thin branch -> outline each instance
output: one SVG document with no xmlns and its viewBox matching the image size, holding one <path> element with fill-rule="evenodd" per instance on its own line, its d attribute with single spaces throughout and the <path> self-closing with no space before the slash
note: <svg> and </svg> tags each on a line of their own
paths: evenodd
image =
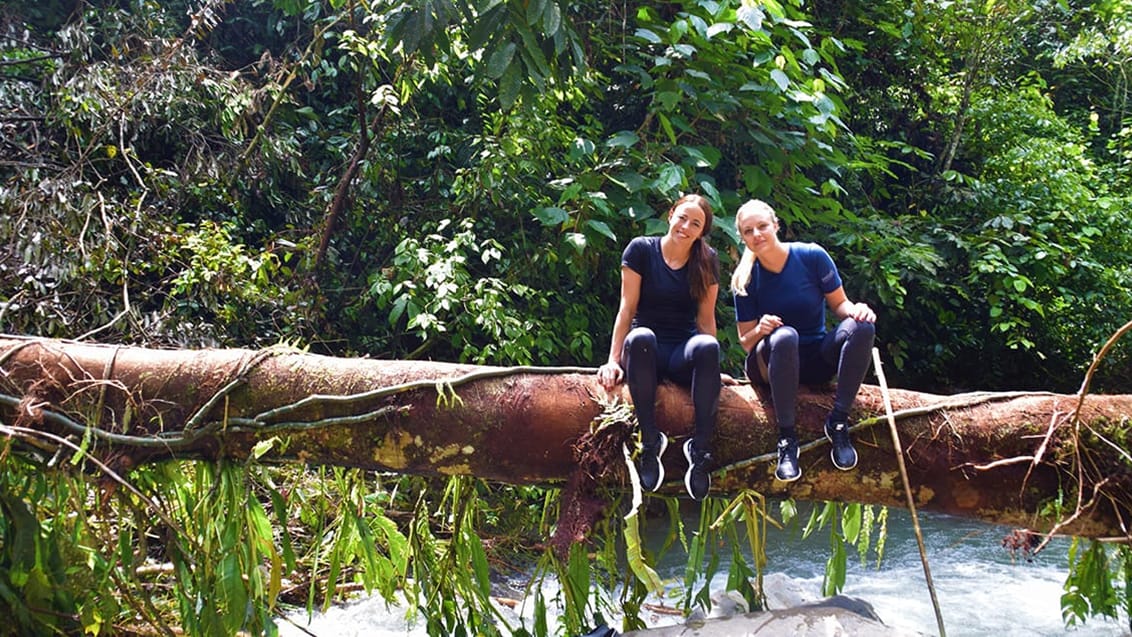
<svg viewBox="0 0 1132 637">
<path fill-rule="evenodd" d="M 1083 507 L 1080 501 L 1083 489 L 1078 489 L 1078 502 L 1076 511 L 1070 516 L 1058 522 L 1045 536 L 1041 542 L 1031 553 L 1036 555 L 1045 548 L 1052 539 L 1057 535 L 1060 530 L 1074 521 L 1086 510 L 1090 508 L 1095 504 L 1101 488 L 1109 481 L 1106 477 L 1105 479 L 1094 485 L 1093 494 L 1089 502 Z"/>
<path fill-rule="evenodd" d="M 946 632 L 941 610 L 931 574 L 924 541 L 918 518 L 917 509 L 905 462 L 900 439 L 892 409 L 891 402 L 886 379 L 884 375 L 879 350 L 874 347 L 872 351 L 874 364 L 873 368 L 880 384 L 885 410 L 895 454 L 902 479 L 906 500 L 917 541 L 926 583 L 929 591 L 939 631 L 940 637 L 946 637 Z"/>
<path fill-rule="evenodd" d="M 246 362 L 242 365 L 235 378 L 217 392 L 187 420 L 183 428 L 184 432 L 190 432 L 198 427 L 205 418 L 221 400 L 225 398 L 233 391 L 247 380 L 247 374 L 255 367 L 272 356 L 282 353 L 282 349 L 270 349 L 257 352 Z"/>
<path fill-rule="evenodd" d="M 1084 400 L 1093 376 L 1099 364 L 1107 354 L 1108 350 L 1125 334 L 1132 330 L 1132 321 L 1130 321 L 1113 334 L 1098 352 L 1087 371 L 1078 394 L 1080 397 L 1077 408 L 1074 414 L 1074 421 L 1078 421 L 1080 416 L 1080 412 L 1083 406 Z"/>
<path fill-rule="evenodd" d="M 1055 430 L 1059 422 L 1060 411 L 1055 410 L 1051 416 L 1049 426 L 1043 440 L 1033 458 L 1031 465 L 1023 479 L 1020 491 L 1024 490 L 1029 478 L 1033 471 L 1038 465 L 1046 450 Z"/>
<path fill-rule="evenodd" d="M 80 454 L 116 482 L 123 486 L 143 502 L 171 529 L 176 532 L 178 536 L 185 537 L 185 533 L 159 506 L 107 465 L 74 443 L 67 439 L 48 432 L 19 426 L 11 426 L 0 424 L 0 433 L 21 438 L 44 438 L 71 449 L 76 453 Z"/>
<path fill-rule="evenodd" d="M 1036 464 L 1035 456 L 1019 456 L 1000 460 L 985 464 L 966 463 L 956 468 L 972 468 L 981 471 L 1024 463 Z"/>
<path fill-rule="evenodd" d="M 590 374 L 596 373 L 596 368 L 580 367 L 560 367 L 515 366 L 504 368 L 479 369 L 458 377 L 443 380 L 427 379 L 374 389 L 362 393 L 347 395 L 335 395 L 313 394 L 296 402 L 263 412 L 253 418 L 257 421 L 268 421 L 283 415 L 311 406 L 337 405 L 361 402 L 414 390 L 436 388 L 443 386 L 455 387 L 481 379 L 502 377 L 526 373 L 533 374 L 554 374 L 567 373 Z"/>
<path fill-rule="evenodd" d="M 258 145 L 272 120 L 276 110 L 286 97 L 286 90 L 297 77 L 302 64 L 310 57 L 315 50 L 320 48 L 323 42 L 323 37 L 326 32 L 338 24 L 342 17 L 335 17 L 331 22 L 316 30 L 309 44 L 300 57 L 293 65 L 289 73 L 280 87 L 273 102 L 256 131 L 255 135 L 237 161 L 237 168 L 231 172 L 231 179 L 235 180 L 242 174 L 248 163 L 252 154 Z"/>
<path fill-rule="evenodd" d="M 55 59 L 60 59 L 64 57 L 62 54 L 50 54 L 26 58 L 14 59 L 0 59 L 0 67 L 15 66 L 46 60 Z"/>
</svg>

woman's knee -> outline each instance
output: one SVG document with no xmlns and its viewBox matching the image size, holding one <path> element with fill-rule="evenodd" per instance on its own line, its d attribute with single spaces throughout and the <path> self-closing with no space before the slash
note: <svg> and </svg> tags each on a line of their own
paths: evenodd
<svg viewBox="0 0 1132 637">
<path fill-rule="evenodd" d="M 870 322 L 858 321 L 847 317 L 842 324 L 842 328 L 849 332 L 848 340 L 855 342 L 871 344 L 875 339 L 875 324 Z"/>
<path fill-rule="evenodd" d="M 794 327 L 783 325 L 774 330 L 768 337 L 772 355 L 777 350 L 783 349 L 787 348 L 797 350 L 799 341 L 799 335 L 797 331 Z"/>
<path fill-rule="evenodd" d="M 695 368 L 710 371 L 713 369 L 718 370 L 720 363 L 720 346 L 718 340 L 711 336 L 704 334 L 699 334 L 691 338 L 689 344 L 690 356 Z"/>
<path fill-rule="evenodd" d="M 651 350 L 655 353 L 657 346 L 657 338 L 654 332 L 650 328 L 642 327 L 635 327 L 627 334 L 624 345 L 624 349 L 630 353 Z"/>
</svg>

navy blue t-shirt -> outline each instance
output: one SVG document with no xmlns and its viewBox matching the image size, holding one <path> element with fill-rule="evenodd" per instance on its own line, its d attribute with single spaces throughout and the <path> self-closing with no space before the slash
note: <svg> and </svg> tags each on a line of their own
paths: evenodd
<svg viewBox="0 0 1132 637">
<path fill-rule="evenodd" d="M 634 238 L 623 251 L 622 264 L 642 276 L 640 296 L 632 327 L 647 327 L 653 330 L 659 342 L 670 343 L 681 343 L 699 332 L 696 323 L 698 304 L 692 297 L 689 286 L 688 265 L 675 269 L 670 268 L 666 263 L 661 252 L 661 236 Z M 708 247 L 713 265 L 714 279 L 711 283 L 719 283 L 719 264 L 716 251 Z"/>
<path fill-rule="evenodd" d="M 747 289 L 747 296 L 734 295 L 736 322 L 756 321 L 765 314 L 778 315 L 785 324 L 798 330 L 800 344 L 820 342 L 826 333 L 825 313 L 826 305 L 825 295 L 841 287 L 842 283 L 834 262 L 825 249 L 814 243 L 787 242 L 788 256 L 781 272 L 774 273 L 764 269 L 756 260 Z"/>
</svg>

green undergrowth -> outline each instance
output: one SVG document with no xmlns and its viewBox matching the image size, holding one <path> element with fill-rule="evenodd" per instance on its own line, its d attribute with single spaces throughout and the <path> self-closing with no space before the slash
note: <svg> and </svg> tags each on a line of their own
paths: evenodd
<svg viewBox="0 0 1132 637">
<path fill-rule="evenodd" d="M 660 602 L 685 614 L 710 609 L 712 580 L 725 573 L 728 589 L 741 592 L 751 610 L 764 608 L 765 539 L 769 525 L 795 527 L 801 535 L 829 534 L 829 552 L 823 593 L 832 595 L 843 589 L 849 559 L 880 562 L 886 533 L 887 510 L 858 504 L 818 503 L 803 517 L 792 500 L 770 502 L 756 492 L 742 492 L 732 499 L 707 498 L 691 516 L 685 500 L 650 495 L 636 508 L 624 492 L 610 492 L 606 515 L 597 522 L 586 541 L 573 544 L 567 555 L 557 555 L 543 543 L 554 530 L 559 504 L 559 489 L 500 485 L 465 477 L 434 479 L 376 474 L 353 469 L 263 465 L 258 463 L 175 461 L 145 465 L 119 475 L 80 452 L 47 454 L 15 437 L 0 445 L 0 613 L 11 619 L 0 626 L 2 635 L 171 635 L 273 635 L 282 623 L 366 593 L 408 607 L 411 618 L 433 635 L 577 636 L 604 622 L 619 622 L 619 630 L 641 629 L 644 604 Z M 1073 543 L 1063 611 L 1069 625 L 1095 615 L 1116 616 L 1132 573 L 1126 551 L 1082 540 Z M 654 567 L 672 554 L 687 561 L 681 577 L 659 578 Z M 501 610 L 501 597 L 523 597 L 529 610 L 519 619 Z M 526 583 L 521 592 L 498 587 L 503 580 Z"/>
</svg>

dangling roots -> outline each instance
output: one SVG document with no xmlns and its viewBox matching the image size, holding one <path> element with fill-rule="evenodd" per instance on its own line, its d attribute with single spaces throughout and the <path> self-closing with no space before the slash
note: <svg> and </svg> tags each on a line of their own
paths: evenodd
<svg viewBox="0 0 1132 637">
<path fill-rule="evenodd" d="M 566 559 L 572 544 L 584 541 L 593 527 L 603 516 L 609 503 L 608 499 L 598 494 L 598 485 L 611 483 L 624 484 L 628 479 L 622 452 L 623 446 L 635 447 L 631 439 L 635 424 L 631 410 L 627 404 L 605 404 L 606 410 L 596 418 L 589 431 L 581 436 L 573 445 L 572 454 L 576 465 L 563 488 L 557 525 L 549 544 L 559 558 Z"/>
</svg>

